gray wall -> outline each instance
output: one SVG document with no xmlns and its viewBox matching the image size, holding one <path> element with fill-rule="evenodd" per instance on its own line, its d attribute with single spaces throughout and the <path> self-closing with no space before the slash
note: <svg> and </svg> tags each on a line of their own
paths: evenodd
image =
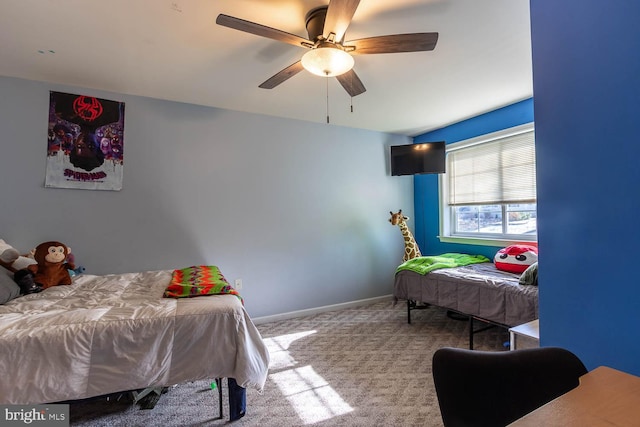
<svg viewBox="0 0 640 427">
<path fill-rule="evenodd" d="M 0 219 L 0 237 L 24 252 L 47 240 L 59 240 L 72 247 L 77 263 L 87 267 L 87 273 L 102 274 L 178 268 L 202 264 L 217 264 L 230 282 L 242 277 L 245 306 L 252 316 L 267 316 L 391 294 L 394 269 L 402 258 L 403 242 L 399 230 L 388 223 L 389 211 L 399 209 L 413 215 L 413 178 L 389 176 L 387 146 L 411 142 L 403 136 L 304 122 L 92 90 L 0 77 L 0 175 L 3 185 Z M 124 188 L 118 192 L 44 188 L 49 90 L 89 95 L 126 102 Z"/>
</svg>

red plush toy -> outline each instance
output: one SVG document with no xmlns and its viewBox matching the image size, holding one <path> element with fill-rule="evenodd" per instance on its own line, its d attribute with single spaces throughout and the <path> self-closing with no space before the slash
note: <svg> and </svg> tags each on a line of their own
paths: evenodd
<svg viewBox="0 0 640 427">
<path fill-rule="evenodd" d="M 71 250 L 65 245 L 56 241 L 50 241 L 41 244 L 36 247 L 34 255 L 37 264 L 31 265 L 27 268 L 34 274 L 34 282 L 42 286 L 43 289 L 59 285 L 70 285 L 72 281 L 68 270 L 76 269 L 73 262 L 66 262 Z"/>
<path fill-rule="evenodd" d="M 538 261 L 538 250 L 537 246 L 520 244 L 518 245 L 512 245 L 499 250 L 494 257 L 494 263 L 497 269 L 517 274 L 521 274 L 532 264 Z"/>
</svg>

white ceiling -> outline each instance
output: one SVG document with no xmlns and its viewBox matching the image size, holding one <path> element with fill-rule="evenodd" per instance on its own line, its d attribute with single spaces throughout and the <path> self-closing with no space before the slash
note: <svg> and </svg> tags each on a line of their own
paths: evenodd
<svg viewBox="0 0 640 427">
<path fill-rule="evenodd" d="M 273 89 L 259 89 L 258 85 L 302 56 L 306 49 L 216 25 L 215 18 L 221 13 L 255 22 L 307 38 L 305 15 L 311 8 L 328 4 L 326 0 L 0 0 L 0 75 L 48 82 L 323 123 L 327 114 L 327 80 L 303 71 Z M 408 135 L 412 136 L 531 97 L 532 89 L 529 0 L 361 0 L 344 40 L 399 33 L 439 32 L 438 43 L 434 51 L 356 56 L 355 70 L 368 90 L 353 99 L 354 112 L 350 111 L 351 99 L 333 77 L 328 80 L 328 108 L 331 124 Z"/>
</svg>

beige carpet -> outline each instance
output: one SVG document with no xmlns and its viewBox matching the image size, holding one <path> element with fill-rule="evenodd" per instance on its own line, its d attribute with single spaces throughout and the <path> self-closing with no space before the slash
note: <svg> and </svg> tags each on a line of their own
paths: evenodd
<svg viewBox="0 0 640 427">
<path fill-rule="evenodd" d="M 392 306 L 391 301 L 293 319 L 263 324 L 257 326 L 270 350 L 271 362 L 269 376 L 262 395 L 251 389 L 247 390 L 247 415 L 232 424 L 236 426 L 282 427 L 287 426 L 421 426 L 442 426 L 431 371 L 431 361 L 434 351 L 443 346 L 468 348 L 468 322 L 447 318 L 445 310 L 433 307 L 412 312 L 412 324 L 407 324 L 405 304 Z M 218 413 L 217 394 L 210 389 L 208 380 L 177 385 L 161 396 L 154 409 L 144 410 L 130 403 L 126 395 L 119 399 L 100 399 L 71 405 L 71 426 L 164 426 L 213 426 L 229 424 L 225 379 L 224 384 L 224 420 L 216 420 Z M 475 349 L 503 351 L 509 334 L 502 328 L 493 328 L 475 335 Z"/>
</svg>

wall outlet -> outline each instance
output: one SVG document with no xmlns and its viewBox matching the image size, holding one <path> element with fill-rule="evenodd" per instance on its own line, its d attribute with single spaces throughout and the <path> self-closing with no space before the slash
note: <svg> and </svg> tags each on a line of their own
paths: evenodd
<svg viewBox="0 0 640 427">
<path fill-rule="evenodd" d="M 238 290 L 242 289 L 243 283 L 242 284 L 242 279 L 235 279 L 234 286 L 236 290 Z"/>
</svg>

